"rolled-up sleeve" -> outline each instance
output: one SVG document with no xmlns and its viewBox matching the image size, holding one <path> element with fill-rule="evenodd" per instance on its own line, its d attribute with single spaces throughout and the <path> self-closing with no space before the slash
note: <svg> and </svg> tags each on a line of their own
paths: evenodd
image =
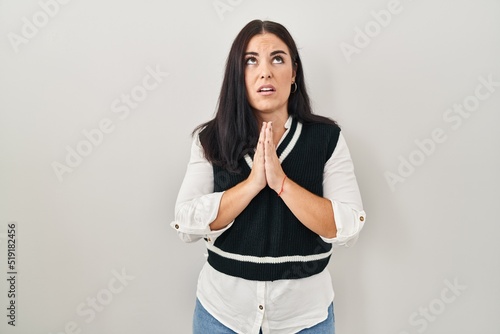
<svg viewBox="0 0 500 334">
<path fill-rule="evenodd" d="M 199 141 L 198 135 L 195 135 L 191 148 L 191 155 L 183 181 L 177 197 L 175 208 L 175 220 L 169 225 L 176 230 L 180 239 L 186 242 L 193 242 L 205 237 L 209 242 L 213 242 L 221 234 L 226 230 L 231 227 L 232 223 L 222 230 L 211 231 L 209 224 L 216 219 L 218 212 L 221 199 L 223 192 L 214 192 L 213 179 L 213 170 L 212 166 L 206 159 L 203 154 L 203 150 Z"/>
<path fill-rule="evenodd" d="M 363 209 L 362 201 L 358 185 L 354 171 L 354 168 L 348 147 L 342 133 L 340 133 L 336 147 L 332 155 L 325 165 L 324 171 L 323 188 L 324 192 L 323 196 L 331 201 L 333 209 L 335 222 L 337 230 L 336 238 L 321 238 L 326 242 L 331 243 L 333 247 L 338 247 L 342 246 L 349 247 L 353 245 L 357 240 L 366 220 L 366 215 Z"/>
</svg>

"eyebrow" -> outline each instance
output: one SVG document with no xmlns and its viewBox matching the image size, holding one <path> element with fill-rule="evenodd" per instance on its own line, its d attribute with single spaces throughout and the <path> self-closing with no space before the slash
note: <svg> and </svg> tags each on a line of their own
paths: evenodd
<svg viewBox="0 0 500 334">
<path fill-rule="evenodd" d="M 287 53 L 285 51 L 281 50 L 275 50 L 270 53 L 270 56 L 273 56 L 277 54 L 283 54 L 287 55 Z M 245 56 L 249 55 L 258 56 L 260 55 L 256 52 L 247 52 L 246 51 Z"/>
</svg>

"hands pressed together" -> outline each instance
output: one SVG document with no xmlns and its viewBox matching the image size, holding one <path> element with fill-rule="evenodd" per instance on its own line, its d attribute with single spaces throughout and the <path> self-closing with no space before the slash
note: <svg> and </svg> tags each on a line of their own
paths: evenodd
<svg viewBox="0 0 500 334">
<path fill-rule="evenodd" d="M 281 191 L 286 175 L 282 168 L 276 152 L 276 147 L 274 143 L 274 137 L 273 133 L 272 122 L 263 122 L 260 133 L 254 157 L 252 170 L 249 176 L 248 181 L 255 185 L 258 190 L 263 189 L 267 184 L 272 189 L 278 193 Z"/>
<path fill-rule="evenodd" d="M 267 185 L 279 195 L 283 192 L 282 199 L 290 210 L 299 220 L 303 224 L 311 230 L 319 235 L 329 238 L 335 237 L 337 233 L 332 204 L 329 200 L 310 192 L 286 177 L 277 155 L 274 140 L 273 127 L 271 122 L 263 122 L 253 162 L 253 166 L 248 178 L 230 189 L 224 192 L 216 219 L 210 225 L 211 230 L 218 230 L 224 228 L 236 218 L 248 205 L 253 198 Z"/>
</svg>

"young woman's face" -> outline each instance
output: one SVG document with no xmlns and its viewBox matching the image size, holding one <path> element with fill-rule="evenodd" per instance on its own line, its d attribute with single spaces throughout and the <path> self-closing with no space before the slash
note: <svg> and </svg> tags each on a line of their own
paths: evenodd
<svg viewBox="0 0 500 334">
<path fill-rule="evenodd" d="M 288 113 L 287 106 L 292 84 L 295 80 L 296 72 L 287 45 L 275 35 L 270 33 L 265 33 L 256 35 L 249 41 L 245 55 L 245 81 L 247 92 L 247 97 L 251 106 L 255 111 L 263 113 Z"/>
</svg>

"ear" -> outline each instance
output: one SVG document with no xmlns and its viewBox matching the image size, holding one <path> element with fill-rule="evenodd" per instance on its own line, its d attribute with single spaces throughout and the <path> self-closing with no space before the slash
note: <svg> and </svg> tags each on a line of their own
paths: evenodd
<svg viewBox="0 0 500 334">
<path fill-rule="evenodd" d="M 292 71 L 292 82 L 295 82 L 296 80 L 296 74 L 298 66 L 298 65 L 295 61 Z"/>
</svg>

